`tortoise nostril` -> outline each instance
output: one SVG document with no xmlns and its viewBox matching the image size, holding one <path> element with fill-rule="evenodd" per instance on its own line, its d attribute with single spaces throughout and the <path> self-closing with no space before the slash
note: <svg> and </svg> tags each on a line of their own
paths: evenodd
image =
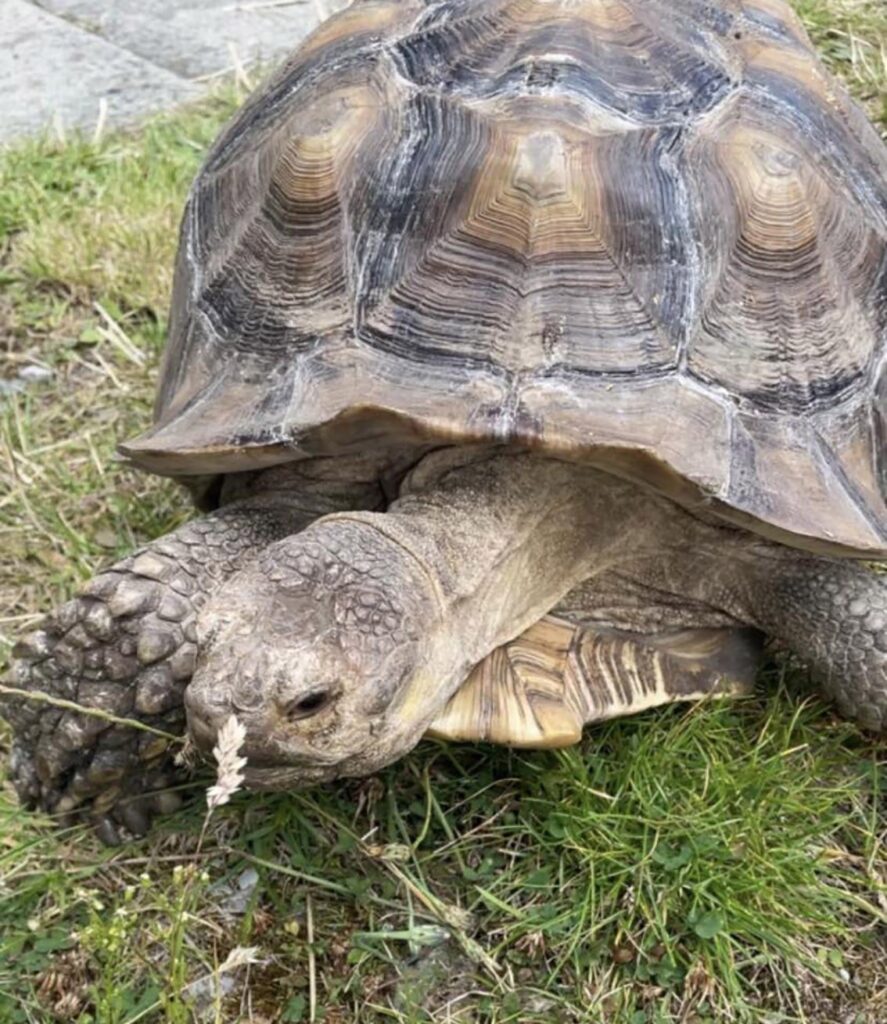
<svg viewBox="0 0 887 1024">
<path fill-rule="evenodd" d="M 317 689 L 289 703 L 283 708 L 285 716 L 288 720 L 293 721 L 309 717 L 327 706 L 331 698 L 331 694 L 329 690 Z"/>
<path fill-rule="evenodd" d="M 191 738 L 199 749 L 205 751 L 211 750 L 216 741 L 217 735 L 217 729 L 213 723 L 201 714 L 188 713 L 188 731 Z"/>
</svg>

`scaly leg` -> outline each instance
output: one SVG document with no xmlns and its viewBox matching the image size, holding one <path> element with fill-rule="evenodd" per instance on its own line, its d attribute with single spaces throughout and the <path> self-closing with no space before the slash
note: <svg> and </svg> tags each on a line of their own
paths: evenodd
<svg viewBox="0 0 887 1024">
<path fill-rule="evenodd" d="M 809 666 L 822 687 L 845 717 L 856 720 L 862 727 L 876 731 L 887 730 L 887 578 L 853 562 L 782 551 L 765 551 L 744 572 L 750 614 L 762 629 L 779 640 Z"/>
</svg>

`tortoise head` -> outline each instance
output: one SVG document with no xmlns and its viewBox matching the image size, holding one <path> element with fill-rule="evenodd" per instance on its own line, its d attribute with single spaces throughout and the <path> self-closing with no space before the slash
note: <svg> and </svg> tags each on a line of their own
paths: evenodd
<svg viewBox="0 0 887 1024">
<path fill-rule="evenodd" d="M 432 691 L 422 703 L 407 698 L 422 686 L 427 655 L 426 637 L 435 617 L 434 595 L 417 559 L 372 526 L 335 517 L 266 548 L 254 562 L 231 578 L 202 610 L 198 618 L 198 662 L 186 696 L 189 730 L 200 748 L 211 748 L 219 728 L 233 713 L 245 728 L 246 782 L 254 789 L 286 789 L 337 778 L 369 774 L 414 747 L 445 695 L 436 702 Z"/>
</svg>

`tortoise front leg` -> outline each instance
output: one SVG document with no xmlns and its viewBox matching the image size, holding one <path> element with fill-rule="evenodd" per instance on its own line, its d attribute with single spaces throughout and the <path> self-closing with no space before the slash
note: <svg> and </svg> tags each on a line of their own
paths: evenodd
<svg viewBox="0 0 887 1024">
<path fill-rule="evenodd" d="M 2 712 L 13 728 L 11 778 L 24 805 L 58 813 L 85 815 L 93 821 L 105 842 L 117 842 L 120 823 L 134 833 L 145 832 L 153 812 L 171 808 L 171 794 L 159 792 L 176 776 L 172 760 L 175 744 L 153 733 L 48 703 L 44 698 L 59 699 L 120 718 L 133 718 L 158 731 L 179 736 L 184 732 L 183 694 L 195 666 L 195 614 L 215 589 L 271 543 L 304 527 L 314 517 L 286 503 L 256 500 L 238 503 L 186 524 L 100 573 L 74 598 L 49 615 L 40 627 L 16 644 L 8 686 L 34 696 L 0 695 Z"/>
</svg>

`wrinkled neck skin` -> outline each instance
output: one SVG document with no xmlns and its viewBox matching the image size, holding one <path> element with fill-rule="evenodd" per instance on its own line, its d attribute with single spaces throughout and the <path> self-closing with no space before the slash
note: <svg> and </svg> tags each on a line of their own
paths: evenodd
<svg viewBox="0 0 887 1024">
<path fill-rule="evenodd" d="M 248 783 L 258 788 L 285 788 L 332 778 L 367 774 L 398 758 L 417 743 L 433 719 L 479 661 L 542 617 L 582 580 L 668 544 L 685 544 L 696 520 L 666 500 L 605 472 L 534 455 L 485 450 L 444 449 L 425 456 L 403 481 L 399 497 L 385 512 L 351 511 L 326 514 L 302 532 L 274 544 L 220 590 L 198 621 L 198 667 L 186 697 L 192 731 L 200 744 L 210 746 L 220 722 L 235 712 L 247 728 Z"/>
<path fill-rule="evenodd" d="M 423 566 L 436 599 L 437 617 L 428 627 L 426 670 L 401 695 L 391 710 L 406 721 L 420 720 L 424 728 L 480 660 L 496 647 L 516 637 L 545 614 L 579 582 L 618 563 L 629 545 L 636 552 L 662 545 L 662 531 L 674 518 L 674 506 L 604 472 L 527 454 L 442 452 L 430 455 L 405 479 L 400 499 L 373 525 L 405 549 Z"/>
</svg>

